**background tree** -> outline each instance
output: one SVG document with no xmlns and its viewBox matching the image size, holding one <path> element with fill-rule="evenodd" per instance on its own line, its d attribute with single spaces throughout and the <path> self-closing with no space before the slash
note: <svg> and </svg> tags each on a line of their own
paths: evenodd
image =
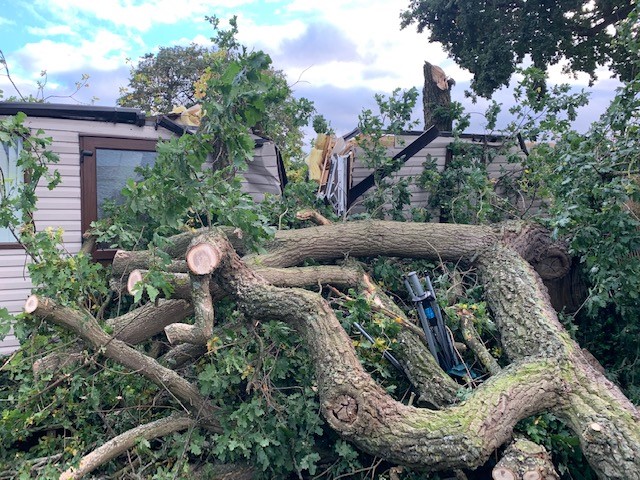
<svg viewBox="0 0 640 480">
<path fill-rule="evenodd" d="M 232 42 L 227 44 L 222 42 L 211 48 L 195 44 L 186 47 L 182 46 L 160 47 L 158 52 L 145 54 L 138 63 L 132 66 L 128 87 L 122 88 L 118 104 L 122 106 L 139 108 L 149 113 L 168 113 L 177 105 L 188 107 L 201 102 L 204 92 L 201 87 L 206 84 L 207 78 L 217 75 L 215 68 L 223 68 L 224 63 L 239 45 Z M 296 98 L 283 73 L 270 67 L 268 74 L 269 80 L 274 86 L 270 91 L 271 97 L 263 96 L 267 111 L 251 128 L 256 134 L 270 138 L 278 145 L 286 163 L 293 159 L 302 158 L 303 134 L 301 127 L 307 125 L 314 110 L 313 103 L 305 98 Z M 234 32 L 238 30 L 235 21 L 232 19 Z M 218 21 L 212 17 L 213 24 Z"/>
<path fill-rule="evenodd" d="M 166 113 L 170 112 L 174 106 L 183 106 L 190 107 L 197 103 L 194 87 L 195 83 L 199 80 L 210 61 L 211 49 L 195 44 L 187 46 L 160 47 L 157 53 L 148 53 L 143 56 L 138 63 L 131 66 L 129 84 L 127 88 L 121 88 L 121 95 L 116 102 L 121 106 L 139 108 L 149 114 Z"/>
<path fill-rule="evenodd" d="M 632 79 L 637 72 L 637 67 L 629 65 L 628 50 L 619 48 L 612 42 L 616 30 L 634 9 L 635 2 L 627 0 L 599 0 L 595 1 L 569 0 L 489 2 L 470 0 L 411 0 L 407 9 L 402 14 L 402 27 L 415 23 L 419 32 L 428 29 L 430 41 L 439 42 L 456 62 L 473 73 L 472 88 L 480 95 L 489 97 L 493 91 L 508 83 L 517 66 L 530 54 L 534 66 L 542 70 L 563 60 L 567 62 L 567 71 L 588 73 L 594 78 L 596 67 L 607 64 L 624 80 Z"/>
</svg>

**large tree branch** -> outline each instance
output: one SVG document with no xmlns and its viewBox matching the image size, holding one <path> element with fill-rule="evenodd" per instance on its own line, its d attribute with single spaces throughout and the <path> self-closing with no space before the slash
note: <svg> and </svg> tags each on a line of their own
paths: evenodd
<svg viewBox="0 0 640 480">
<path fill-rule="evenodd" d="M 58 305 L 52 299 L 31 295 L 25 305 L 25 312 L 43 320 L 52 322 L 75 333 L 80 338 L 107 357 L 134 371 L 138 372 L 161 388 L 169 391 L 186 409 L 190 410 L 201 423 L 216 431 L 222 431 L 215 415 L 216 411 L 208 401 L 201 396 L 197 388 L 172 370 L 162 366 L 156 361 L 120 340 L 113 338 L 101 329 L 96 320 L 89 315 L 67 307 Z"/>
<path fill-rule="evenodd" d="M 114 337 L 131 345 L 136 345 L 163 331 L 166 326 L 176 322 L 180 322 L 194 313 L 191 304 L 184 300 L 160 300 L 157 305 L 153 303 L 148 303 L 141 307 L 120 316 L 107 320 L 106 325 L 112 329 Z M 35 374 L 54 371 L 82 361 L 84 357 L 81 341 L 61 352 L 52 353 L 34 362 L 33 369 Z"/>
<path fill-rule="evenodd" d="M 135 446 L 140 439 L 150 440 L 156 438 L 165 436 L 171 433 L 183 430 L 197 426 L 197 422 L 191 417 L 184 415 L 175 414 L 165 418 L 158 420 L 136 427 L 113 438 L 82 458 L 77 467 L 71 467 L 61 474 L 60 480 L 72 480 L 79 479 L 86 475 Z"/>
<path fill-rule="evenodd" d="M 245 259 L 249 265 L 269 267 L 288 267 L 301 264 L 305 259 L 312 258 L 319 261 L 342 259 L 349 256 L 356 257 L 365 257 L 373 255 L 392 256 L 407 258 L 437 258 L 470 261 L 479 250 L 497 241 L 498 233 L 491 228 L 480 226 L 462 226 L 450 224 L 438 224 L 436 229 L 433 224 L 402 223 L 402 242 L 397 242 L 398 226 L 397 222 L 385 221 L 363 221 L 355 222 L 339 223 L 296 230 L 285 230 L 277 232 L 275 238 L 265 246 L 267 253 L 248 255 Z"/>
<path fill-rule="evenodd" d="M 315 365 L 323 414 L 332 428 L 367 452 L 384 455 L 388 460 L 420 468 L 437 469 L 479 466 L 500 445 L 508 439 L 516 422 L 527 416 L 551 409 L 566 417 L 581 440 L 585 454 L 598 473 L 609 478 L 640 478 L 640 430 L 637 410 L 603 377 L 582 360 L 582 353 L 558 322 L 540 279 L 529 265 L 513 250 L 502 244 L 498 235 L 476 227 L 438 225 L 421 228 L 393 227 L 392 222 L 366 223 L 367 248 L 357 234 L 350 233 L 357 243 L 352 251 L 359 255 L 394 254 L 407 245 L 407 237 L 431 246 L 409 248 L 414 256 L 477 260 L 486 285 L 488 302 L 493 311 L 509 356 L 518 361 L 490 379 L 463 404 L 436 412 L 415 409 L 396 402 L 376 385 L 360 364 L 347 335 L 324 300 L 310 291 L 285 289 L 268 285 L 241 261 L 221 236 L 212 235 L 205 240 L 223 253 L 214 275 L 218 283 L 237 299 L 246 315 L 284 320 L 296 328 L 305 340 Z M 264 256 L 272 264 L 288 263 L 274 254 L 289 255 L 296 244 L 302 246 L 306 257 L 328 259 L 340 255 L 341 239 L 349 233 L 332 225 L 313 228 L 316 232 L 290 236 Z M 320 229 L 324 230 L 322 245 L 308 243 Z M 609 459 L 614 451 L 626 452 L 614 465 Z M 586 410 L 588 401 L 600 404 L 598 411 Z M 481 235 L 474 240 L 460 241 L 475 234 Z M 383 234 L 380 244 L 371 242 Z M 426 234 L 417 238 L 418 229 Z"/>
</svg>

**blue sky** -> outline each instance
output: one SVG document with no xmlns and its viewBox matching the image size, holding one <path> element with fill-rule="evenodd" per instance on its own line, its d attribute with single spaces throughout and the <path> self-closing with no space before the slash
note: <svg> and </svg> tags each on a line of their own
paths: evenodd
<svg viewBox="0 0 640 480">
<path fill-rule="evenodd" d="M 0 47 L 7 59 L 13 79 L 24 94 L 33 93 L 41 71 L 47 70 L 46 95 L 64 95 L 73 90 L 74 83 L 84 74 L 90 75 L 89 86 L 76 95 L 77 102 L 90 103 L 95 96 L 97 105 L 114 105 L 120 88 L 126 86 L 129 72 L 128 59 L 134 62 L 143 54 L 156 51 L 159 46 L 195 43 L 207 45 L 212 31 L 204 15 L 216 15 L 224 20 L 235 14 L 239 17 L 240 39 L 246 45 L 264 50 L 272 56 L 275 67 L 285 72 L 297 95 L 309 98 L 315 102 L 317 110 L 328 118 L 338 133 L 344 133 L 357 125 L 358 113 L 364 108 L 372 108 L 374 93 L 389 93 L 395 88 L 421 87 L 423 61 L 441 66 L 457 83 L 453 93 L 454 98 L 467 103 L 462 93 L 468 87 L 471 75 L 447 58 L 440 45 L 428 43 L 427 34 L 419 34 L 412 28 L 400 30 L 398 16 L 409 0 L 270 0 L 262 1 L 238 0 L 0 0 Z M 585 109 L 576 127 L 583 129 L 605 108 L 617 85 L 603 69 L 594 87 L 588 87 L 587 76 L 570 77 L 563 75 L 559 66 L 550 69 L 551 82 L 564 82 L 592 91 L 592 104 Z M 5 75 L 0 75 L 0 87 L 6 96 L 15 94 Z M 504 89 L 495 95 L 498 100 L 508 106 L 511 99 L 509 89 Z M 482 116 L 473 115 L 472 131 L 483 132 Z M 475 111 L 482 111 L 482 104 L 470 107 Z M 53 97 L 49 101 L 70 101 Z M 416 120 L 422 115 L 416 109 Z"/>
</svg>

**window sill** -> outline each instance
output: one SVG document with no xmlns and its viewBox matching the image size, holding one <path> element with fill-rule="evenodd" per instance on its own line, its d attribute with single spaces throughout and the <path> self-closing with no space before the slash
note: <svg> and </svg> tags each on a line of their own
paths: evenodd
<svg viewBox="0 0 640 480">
<path fill-rule="evenodd" d="M 0 242 L 0 250 L 24 250 L 24 246 L 22 244 L 18 243 L 4 243 Z"/>
</svg>

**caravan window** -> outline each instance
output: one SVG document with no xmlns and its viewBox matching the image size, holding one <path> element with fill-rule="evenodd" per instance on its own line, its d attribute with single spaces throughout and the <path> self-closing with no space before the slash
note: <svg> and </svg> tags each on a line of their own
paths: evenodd
<svg viewBox="0 0 640 480">
<path fill-rule="evenodd" d="M 24 175 L 21 168 L 18 165 L 18 160 L 22 146 L 22 140 L 18 139 L 12 142 L 8 142 L 0 143 L 0 198 L 6 197 L 10 198 L 17 194 L 17 190 L 24 181 Z M 2 248 L 19 246 L 17 241 L 9 229 L 0 227 L 0 246 Z"/>
<path fill-rule="evenodd" d="M 121 191 L 129 178 L 136 178 L 135 169 L 140 166 L 152 165 L 156 157 L 156 140 L 151 140 L 83 136 L 80 142 L 81 149 L 82 227 L 83 232 L 87 230 L 92 222 L 102 217 L 103 213 L 102 207 L 106 201 L 112 201 L 118 203 L 121 199 Z"/>
</svg>

